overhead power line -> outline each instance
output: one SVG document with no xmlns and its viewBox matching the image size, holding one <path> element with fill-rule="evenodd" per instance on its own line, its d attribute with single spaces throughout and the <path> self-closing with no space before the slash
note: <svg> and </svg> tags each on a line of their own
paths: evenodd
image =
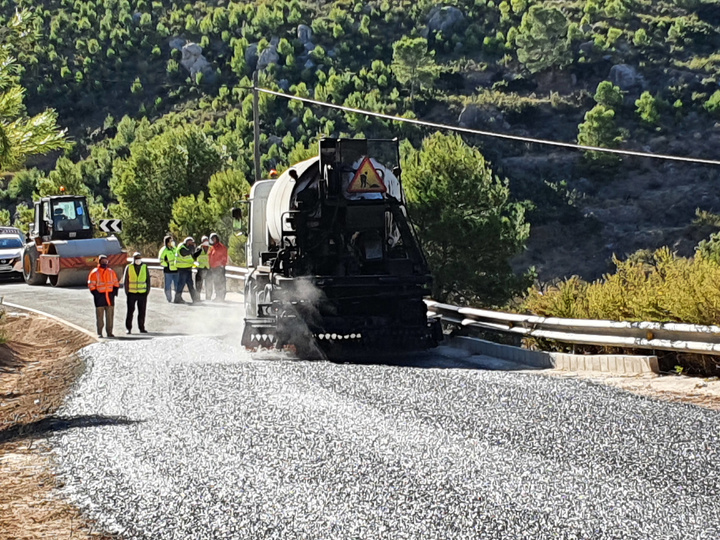
<svg viewBox="0 0 720 540">
<path fill-rule="evenodd" d="M 257 87 L 257 91 L 263 93 L 318 106 L 383 119 L 439 129 L 474 135 L 510 140 L 518 142 L 565 148 L 576 150 L 601 152 L 645 158 L 657 159 L 699 164 L 720 166 L 720 161 L 664 154 L 658 154 L 628 150 L 589 146 L 571 143 L 534 138 L 489 131 L 478 130 L 408 118 L 359 109 L 292 95 L 264 88 Z"/>
</svg>

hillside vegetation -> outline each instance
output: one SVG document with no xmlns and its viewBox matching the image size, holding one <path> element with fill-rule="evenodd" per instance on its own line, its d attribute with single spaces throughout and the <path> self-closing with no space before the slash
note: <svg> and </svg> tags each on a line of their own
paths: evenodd
<svg viewBox="0 0 720 540">
<path fill-rule="evenodd" d="M 26 37 L 6 44 L 16 61 L 30 115 L 54 108 L 73 145 L 61 155 L 31 158 L 23 169 L 7 174 L 1 204 L 20 223 L 27 222 L 31 197 L 57 192 L 60 185 L 93 198 L 93 216 L 112 215 L 125 220 L 125 241 L 136 246 L 157 245 L 165 232 L 202 234 L 216 228 L 229 234 L 228 209 L 247 192 L 252 163 L 252 75 L 257 69 L 261 86 L 291 94 L 379 112 L 487 130 L 569 142 L 715 159 L 720 136 L 716 123 L 720 115 L 720 9 L 713 0 L 590 0 L 569 2 L 518 0 L 321 1 L 173 2 L 166 0 L 0 0 L 1 22 L 6 26 L 19 7 L 32 12 Z M 696 210 L 718 212 L 717 167 L 571 151 L 481 137 L 465 137 L 466 144 L 478 147 L 498 177 L 507 178 L 511 203 L 504 218 L 515 222 L 509 250 L 497 250 L 505 260 L 527 241 L 526 220 L 532 225 L 526 252 L 512 260 L 518 275 L 533 265 L 542 281 L 576 274 L 591 280 L 612 269 L 612 257 L 667 245 L 685 257 L 717 227 L 693 224 Z M 401 137 L 417 148 L 430 130 L 262 95 L 260 100 L 262 173 L 311 156 L 318 136 Z M 464 299 L 484 298 L 474 285 L 475 292 L 456 290 L 448 294 Z M 509 283 L 505 268 L 492 283 Z M 234 255 L 241 257 L 240 242 L 234 239 Z M 487 301 L 497 305 L 502 299 L 494 294 Z M 515 280 L 505 297 L 519 290 Z"/>
</svg>

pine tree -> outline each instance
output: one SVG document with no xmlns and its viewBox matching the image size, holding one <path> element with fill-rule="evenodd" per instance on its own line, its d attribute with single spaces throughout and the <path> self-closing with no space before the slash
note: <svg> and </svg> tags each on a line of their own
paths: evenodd
<svg viewBox="0 0 720 540">
<path fill-rule="evenodd" d="M 530 226 L 525 220 L 525 204 L 512 201 L 507 181 L 497 177 L 480 152 L 464 143 L 459 136 L 436 133 L 424 140 L 419 150 L 409 149 L 403 161 L 403 179 L 409 203 L 409 213 L 421 232 L 420 238 L 433 274 L 433 286 L 432 297 L 441 301 L 460 302 L 477 302 L 489 306 L 500 305 L 529 286 L 529 276 L 516 276 L 509 263 L 510 258 L 522 251 L 529 236 Z"/>
<path fill-rule="evenodd" d="M 516 40 L 518 60 L 533 73 L 543 71 L 553 67 L 561 68 L 570 63 L 572 59 L 567 36 L 568 28 L 568 22 L 564 14 L 556 8 L 548 8 L 537 5 L 533 5 L 523 17 Z"/>
<path fill-rule="evenodd" d="M 578 127 L 579 131 L 577 140 L 579 144 L 586 146 L 609 148 L 616 148 L 623 139 L 615 121 L 615 112 L 606 106 L 599 104 L 585 114 L 584 121 Z M 591 164 L 601 166 L 609 166 L 617 164 L 620 160 L 617 154 L 589 151 L 584 153 L 584 158 Z"/>
<path fill-rule="evenodd" d="M 66 147 L 65 131 L 57 127 L 57 115 L 54 110 L 48 109 L 32 117 L 28 116 L 24 103 L 25 90 L 18 82 L 19 65 L 10 53 L 10 47 L 24 39 L 33 31 L 30 25 L 30 12 L 26 10 L 16 11 L 15 16 L 6 23 L 3 42 L 0 46 L 0 171 L 12 170 L 22 165 L 28 156 L 43 154 Z"/>
<path fill-rule="evenodd" d="M 414 101 L 415 91 L 425 86 L 430 86 L 438 76 L 439 69 L 434 60 L 432 52 L 428 53 L 428 44 L 426 39 L 404 37 L 393 44 L 393 57 L 392 70 L 400 84 L 410 84 L 410 101 Z"/>
</svg>

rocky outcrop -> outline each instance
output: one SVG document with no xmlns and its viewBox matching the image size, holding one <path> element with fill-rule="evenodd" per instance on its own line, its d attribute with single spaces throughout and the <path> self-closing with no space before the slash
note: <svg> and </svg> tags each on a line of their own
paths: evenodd
<svg viewBox="0 0 720 540">
<path fill-rule="evenodd" d="M 308 60 L 310 52 L 315 49 L 315 45 L 312 40 L 313 38 L 313 34 L 312 29 L 308 26 L 303 24 L 299 24 L 297 29 L 297 33 L 298 39 L 302 44 L 304 48 L 304 52 L 300 55 L 299 60 L 302 62 Z"/>
<path fill-rule="evenodd" d="M 245 62 L 248 67 L 253 71 L 255 70 L 258 62 L 258 43 L 250 43 L 246 49 L 244 55 Z"/>
<path fill-rule="evenodd" d="M 273 64 L 277 64 L 280 58 L 278 53 L 277 48 L 279 41 L 279 37 L 273 37 L 268 47 L 260 53 L 258 58 L 257 65 L 257 69 L 261 70 L 265 69 L 268 65 Z"/>
<path fill-rule="evenodd" d="M 461 112 L 458 119 L 458 123 L 461 127 L 473 129 L 488 127 L 501 127 L 509 130 L 510 126 L 505 119 L 503 113 L 493 107 L 489 108 L 485 108 L 472 103 L 465 106 Z"/>
<path fill-rule="evenodd" d="M 168 44 L 169 45 L 171 49 L 182 50 L 183 46 L 187 43 L 187 40 L 183 38 L 179 37 L 173 37 L 169 39 Z"/>
<path fill-rule="evenodd" d="M 297 28 L 297 36 L 300 42 L 304 45 L 305 43 L 312 42 L 313 34 L 312 29 L 308 26 L 304 24 L 300 24 Z"/>
<path fill-rule="evenodd" d="M 188 42 L 182 48 L 182 57 L 180 62 L 183 67 L 188 70 L 193 80 L 198 72 L 206 76 L 212 74 L 213 71 L 211 66 L 207 59 L 202 55 L 202 47 L 196 43 Z"/>
<path fill-rule="evenodd" d="M 624 64 L 613 65 L 610 71 L 608 79 L 615 85 L 624 91 L 628 91 L 641 88 L 644 86 L 645 82 L 641 74 L 632 66 Z"/>
<path fill-rule="evenodd" d="M 431 32 L 441 32 L 446 35 L 450 33 L 461 23 L 465 20 L 465 15 L 460 9 L 450 6 L 446 6 L 442 7 L 435 7 L 430 12 L 427 25 L 427 29 Z"/>
</svg>

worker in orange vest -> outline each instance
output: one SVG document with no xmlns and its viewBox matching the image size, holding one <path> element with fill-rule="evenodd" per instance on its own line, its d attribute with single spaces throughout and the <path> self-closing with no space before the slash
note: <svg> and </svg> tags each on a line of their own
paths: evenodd
<svg viewBox="0 0 720 540">
<path fill-rule="evenodd" d="M 228 249 L 221 241 L 217 233 L 211 233 L 210 237 L 209 262 L 210 268 L 206 299 L 211 300 L 213 288 L 215 292 L 215 301 L 220 302 L 224 302 L 226 291 L 226 286 L 225 267 L 229 264 Z"/>
<path fill-rule="evenodd" d="M 107 337 L 114 337 L 113 332 L 114 310 L 114 301 L 117 296 L 119 289 L 119 283 L 117 275 L 113 269 L 108 267 L 108 259 L 106 255 L 100 255 L 98 258 L 98 266 L 90 272 L 88 279 L 88 287 L 94 298 L 94 302 L 96 310 L 96 321 L 98 337 L 102 337 L 103 327 L 103 317 L 105 317 L 105 324 L 107 333 Z"/>
</svg>

